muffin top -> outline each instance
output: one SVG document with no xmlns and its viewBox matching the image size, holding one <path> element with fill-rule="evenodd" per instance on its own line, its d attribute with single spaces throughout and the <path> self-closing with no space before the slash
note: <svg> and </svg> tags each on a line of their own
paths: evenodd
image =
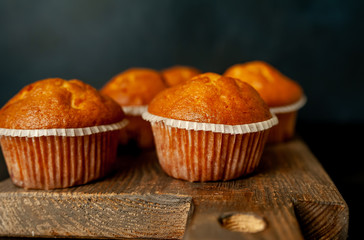
<svg viewBox="0 0 364 240">
<path fill-rule="evenodd" d="M 287 105 L 297 102 L 302 97 L 303 93 L 302 88 L 295 82 L 281 73 L 269 64 L 262 61 L 253 61 L 247 63 L 234 65 L 227 69 L 223 76 L 227 76 L 237 78 L 252 85 L 259 93 L 263 99 L 268 105 L 270 107 L 275 107 Z"/>
<path fill-rule="evenodd" d="M 67 81 L 59 78 L 50 78 L 41 80 L 26 86 L 22 90 L 6 103 L 0 111 L 0 128 L 19 129 L 41 129 L 64 128 L 77 128 L 88 127 L 111 124 L 119 122 L 124 118 L 124 114 L 119 105 L 110 98 L 101 94 L 95 89 L 79 80 L 71 80 Z"/>
<path fill-rule="evenodd" d="M 107 95 L 114 99 L 119 105 L 124 106 L 134 106 L 147 105 L 152 100 L 155 95 L 166 88 L 160 73 L 156 71 L 151 69 L 139 68 L 131 68 L 113 77 L 101 90 L 102 93 Z"/>
<path fill-rule="evenodd" d="M 248 84 L 233 78 L 223 76 L 213 73 L 205 73 L 194 77 L 190 80 L 186 82 L 165 90 L 158 94 L 149 105 L 148 112 L 158 116 L 180 120 L 208 123 L 233 125 L 237 125 L 265 121 L 272 117 L 268 107 L 259 95 L 255 89 Z"/>
<path fill-rule="evenodd" d="M 201 71 L 193 67 L 176 65 L 172 67 L 165 69 L 161 71 L 163 77 L 167 85 L 167 86 L 171 87 L 186 81 L 197 75 L 201 73 Z"/>
</svg>

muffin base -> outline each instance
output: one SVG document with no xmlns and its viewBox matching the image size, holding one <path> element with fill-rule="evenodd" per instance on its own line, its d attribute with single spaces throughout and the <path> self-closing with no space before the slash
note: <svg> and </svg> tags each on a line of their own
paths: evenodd
<svg viewBox="0 0 364 240">
<path fill-rule="evenodd" d="M 146 149 L 154 147 L 154 140 L 152 130 L 150 124 L 142 118 L 142 114 L 147 111 L 148 105 L 134 105 L 130 106 L 121 106 L 126 115 L 126 119 L 130 122 L 122 131 L 120 138 L 120 144 L 126 145 L 130 142 L 135 141 L 138 147 Z"/>
<path fill-rule="evenodd" d="M 11 179 L 15 185 L 28 189 L 47 189 L 64 188 L 86 183 L 104 176 L 112 169 L 112 166 L 116 159 L 116 154 L 119 132 L 119 130 L 115 130 L 82 136 L 57 136 L 23 137 L 1 136 L 0 141 L 8 171 Z"/>
<path fill-rule="evenodd" d="M 267 141 L 269 143 L 278 143 L 286 141 L 292 138 L 295 134 L 295 128 L 297 115 L 297 111 L 292 111 L 294 112 L 282 113 L 276 113 L 279 122 L 276 126 L 272 127 L 272 128 Z"/>
<path fill-rule="evenodd" d="M 189 130 L 173 127 L 166 125 L 162 122 L 152 122 L 151 124 L 153 129 L 159 162 L 163 170 L 169 175 L 175 178 L 186 180 L 191 182 L 198 181 L 207 181 L 230 180 L 250 173 L 254 171 L 258 165 L 269 133 L 269 129 L 263 131 L 241 134 L 230 134 L 207 131 L 201 131 Z"/>
<path fill-rule="evenodd" d="M 129 123 L 122 131 L 120 137 L 120 144 L 125 145 L 129 142 L 134 140 L 140 148 L 150 148 L 154 147 L 154 140 L 152 130 L 149 122 L 143 120 L 141 116 L 133 116 L 127 115 L 126 118 L 129 122 Z"/>
<path fill-rule="evenodd" d="M 303 107 L 307 101 L 307 97 L 303 95 L 300 100 L 292 104 L 284 106 L 278 107 L 274 107 L 270 108 L 271 112 L 276 115 L 279 121 L 278 125 L 274 126 L 271 131 L 270 135 L 269 135 L 267 143 L 278 143 L 286 141 L 290 139 L 294 136 L 295 132 L 295 128 L 297 115 L 299 109 Z"/>
</svg>

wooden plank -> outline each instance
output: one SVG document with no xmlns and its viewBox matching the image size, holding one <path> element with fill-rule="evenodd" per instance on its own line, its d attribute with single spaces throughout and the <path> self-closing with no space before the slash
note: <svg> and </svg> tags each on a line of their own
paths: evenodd
<svg viewBox="0 0 364 240">
<path fill-rule="evenodd" d="M 23 190 L 12 185 L 9 179 L 0 183 L 0 236 L 32 236 L 51 237 L 55 236 L 93 238 L 127 238 L 190 239 L 341 239 L 347 238 L 348 222 L 348 208 L 344 200 L 322 167 L 303 142 L 299 138 L 286 143 L 266 147 L 261 163 L 255 174 L 234 181 L 199 183 L 191 183 L 170 178 L 160 168 L 154 151 L 130 154 L 120 153 L 120 165 L 113 176 L 87 185 L 66 189 L 47 191 L 39 191 Z"/>
<path fill-rule="evenodd" d="M 1 203 L 0 217 L 2 220 L 0 226 L 1 235 L 26 237 L 30 235 L 34 237 L 67 236 L 107 238 L 117 238 L 126 237 L 130 238 L 143 236 L 149 238 L 160 238 L 169 239 L 176 238 L 180 239 L 184 235 L 188 217 L 191 207 L 191 198 L 166 195 L 160 195 L 90 194 L 45 193 L 29 192 L 30 193 L 0 195 Z"/>
</svg>

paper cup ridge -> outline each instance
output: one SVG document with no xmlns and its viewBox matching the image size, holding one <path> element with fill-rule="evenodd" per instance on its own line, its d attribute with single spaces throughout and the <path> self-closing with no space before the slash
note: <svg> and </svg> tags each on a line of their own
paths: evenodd
<svg viewBox="0 0 364 240">
<path fill-rule="evenodd" d="M 109 173 L 116 159 L 117 147 L 120 129 L 126 125 L 125 121 L 112 126 L 98 126 L 95 134 L 93 128 L 71 131 L 67 129 L 53 129 L 46 131 L 47 135 L 38 136 L 40 131 L 29 131 L 25 134 L 19 134 L 19 136 L 9 134 L 0 136 L 0 141 L 9 174 L 14 184 L 27 189 L 47 189 L 64 188 L 87 183 L 102 177 Z M 30 132 L 33 137 L 28 137 Z"/>
<path fill-rule="evenodd" d="M 165 125 L 178 128 L 187 130 L 204 131 L 210 131 L 218 133 L 239 134 L 251 133 L 266 130 L 273 126 L 278 124 L 278 120 L 274 114 L 272 114 L 272 118 L 265 121 L 254 123 L 245 124 L 239 125 L 228 125 L 224 124 L 204 123 L 196 122 L 167 118 L 155 115 L 148 112 L 144 112 L 142 116 L 145 120 L 152 122 L 150 123 L 157 122 L 163 122 Z"/>
<path fill-rule="evenodd" d="M 136 116 L 140 116 L 145 112 L 147 111 L 148 107 L 148 105 L 136 105 L 132 106 L 122 106 L 122 108 L 126 115 Z"/>
<path fill-rule="evenodd" d="M 230 126 L 222 128 L 214 128 L 208 125 L 207 129 L 222 129 L 226 132 L 200 130 L 199 124 L 193 123 L 184 125 L 179 122 L 169 122 L 165 120 L 157 121 L 151 121 L 159 162 L 163 170 L 169 175 L 175 178 L 193 182 L 196 181 L 214 181 L 234 179 L 250 173 L 254 171 L 258 165 L 269 133 L 270 127 L 277 123 L 274 116 L 269 124 L 262 126 L 258 123 L 256 128 L 251 127 L 246 128 L 239 126 L 236 134 L 230 133 L 236 130 L 235 126 Z M 248 128 L 249 132 L 239 133 Z M 193 129 L 184 129 L 192 126 L 196 127 Z M 148 118 L 148 115 L 143 114 L 143 117 Z"/>
<path fill-rule="evenodd" d="M 117 123 L 106 125 L 95 126 L 91 127 L 77 128 L 67 128 L 45 129 L 14 129 L 0 128 L 0 136 L 24 137 L 31 137 L 54 136 L 82 136 L 109 131 L 118 130 L 125 127 L 128 123 L 127 118 Z"/>
<path fill-rule="evenodd" d="M 298 101 L 292 104 L 278 107 L 274 107 L 270 108 L 270 111 L 275 114 L 282 113 L 286 113 L 296 111 L 303 107 L 306 104 L 307 100 L 306 96 L 304 94 Z"/>
</svg>

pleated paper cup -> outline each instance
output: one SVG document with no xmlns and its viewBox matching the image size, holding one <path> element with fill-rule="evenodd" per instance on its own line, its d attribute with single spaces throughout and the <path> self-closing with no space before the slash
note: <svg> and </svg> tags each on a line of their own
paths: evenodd
<svg viewBox="0 0 364 240">
<path fill-rule="evenodd" d="M 143 105 L 139 106 L 123 106 L 122 108 L 126 115 L 126 119 L 129 119 L 129 124 L 123 131 L 120 137 L 120 143 L 126 145 L 130 140 L 134 140 L 140 148 L 150 148 L 154 147 L 154 140 L 152 130 L 150 124 L 146 121 L 142 119 L 142 114 L 147 111 L 148 105 Z"/>
<path fill-rule="evenodd" d="M 66 129 L 48 129 L 30 130 L 8 129 L 0 129 L 0 141 L 3 153 L 10 177 L 14 184 L 25 189 L 47 189 L 64 188 L 84 184 L 102 177 L 109 173 L 116 159 L 117 146 L 120 130 L 127 125 L 127 119 L 121 122 L 113 124 L 82 128 Z"/>
<path fill-rule="evenodd" d="M 122 108 L 125 114 L 129 116 L 140 116 L 145 112 L 147 112 L 148 106 L 149 105 L 134 105 L 130 106 L 123 106 Z"/>
<path fill-rule="evenodd" d="M 279 121 L 278 125 L 277 125 L 272 128 L 267 141 L 269 143 L 276 143 L 283 142 L 290 139 L 294 136 L 295 132 L 295 128 L 297 115 L 298 110 L 304 106 L 307 100 L 305 96 L 303 96 L 300 100 L 290 105 L 279 107 L 270 108 L 270 111 L 276 115 Z"/>
<path fill-rule="evenodd" d="M 267 121 L 249 124 L 239 125 L 231 125 L 202 123 L 170 119 L 157 116 L 147 112 L 142 115 L 144 119 L 150 121 L 153 131 L 159 162 L 163 170 L 169 175 L 175 178 L 186 180 L 191 182 L 198 181 L 214 181 L 234 179 L 253 172 L 258 165 L 271 127 L 277 124 L 277 118 L 274 116 Z"/>
</svg>

